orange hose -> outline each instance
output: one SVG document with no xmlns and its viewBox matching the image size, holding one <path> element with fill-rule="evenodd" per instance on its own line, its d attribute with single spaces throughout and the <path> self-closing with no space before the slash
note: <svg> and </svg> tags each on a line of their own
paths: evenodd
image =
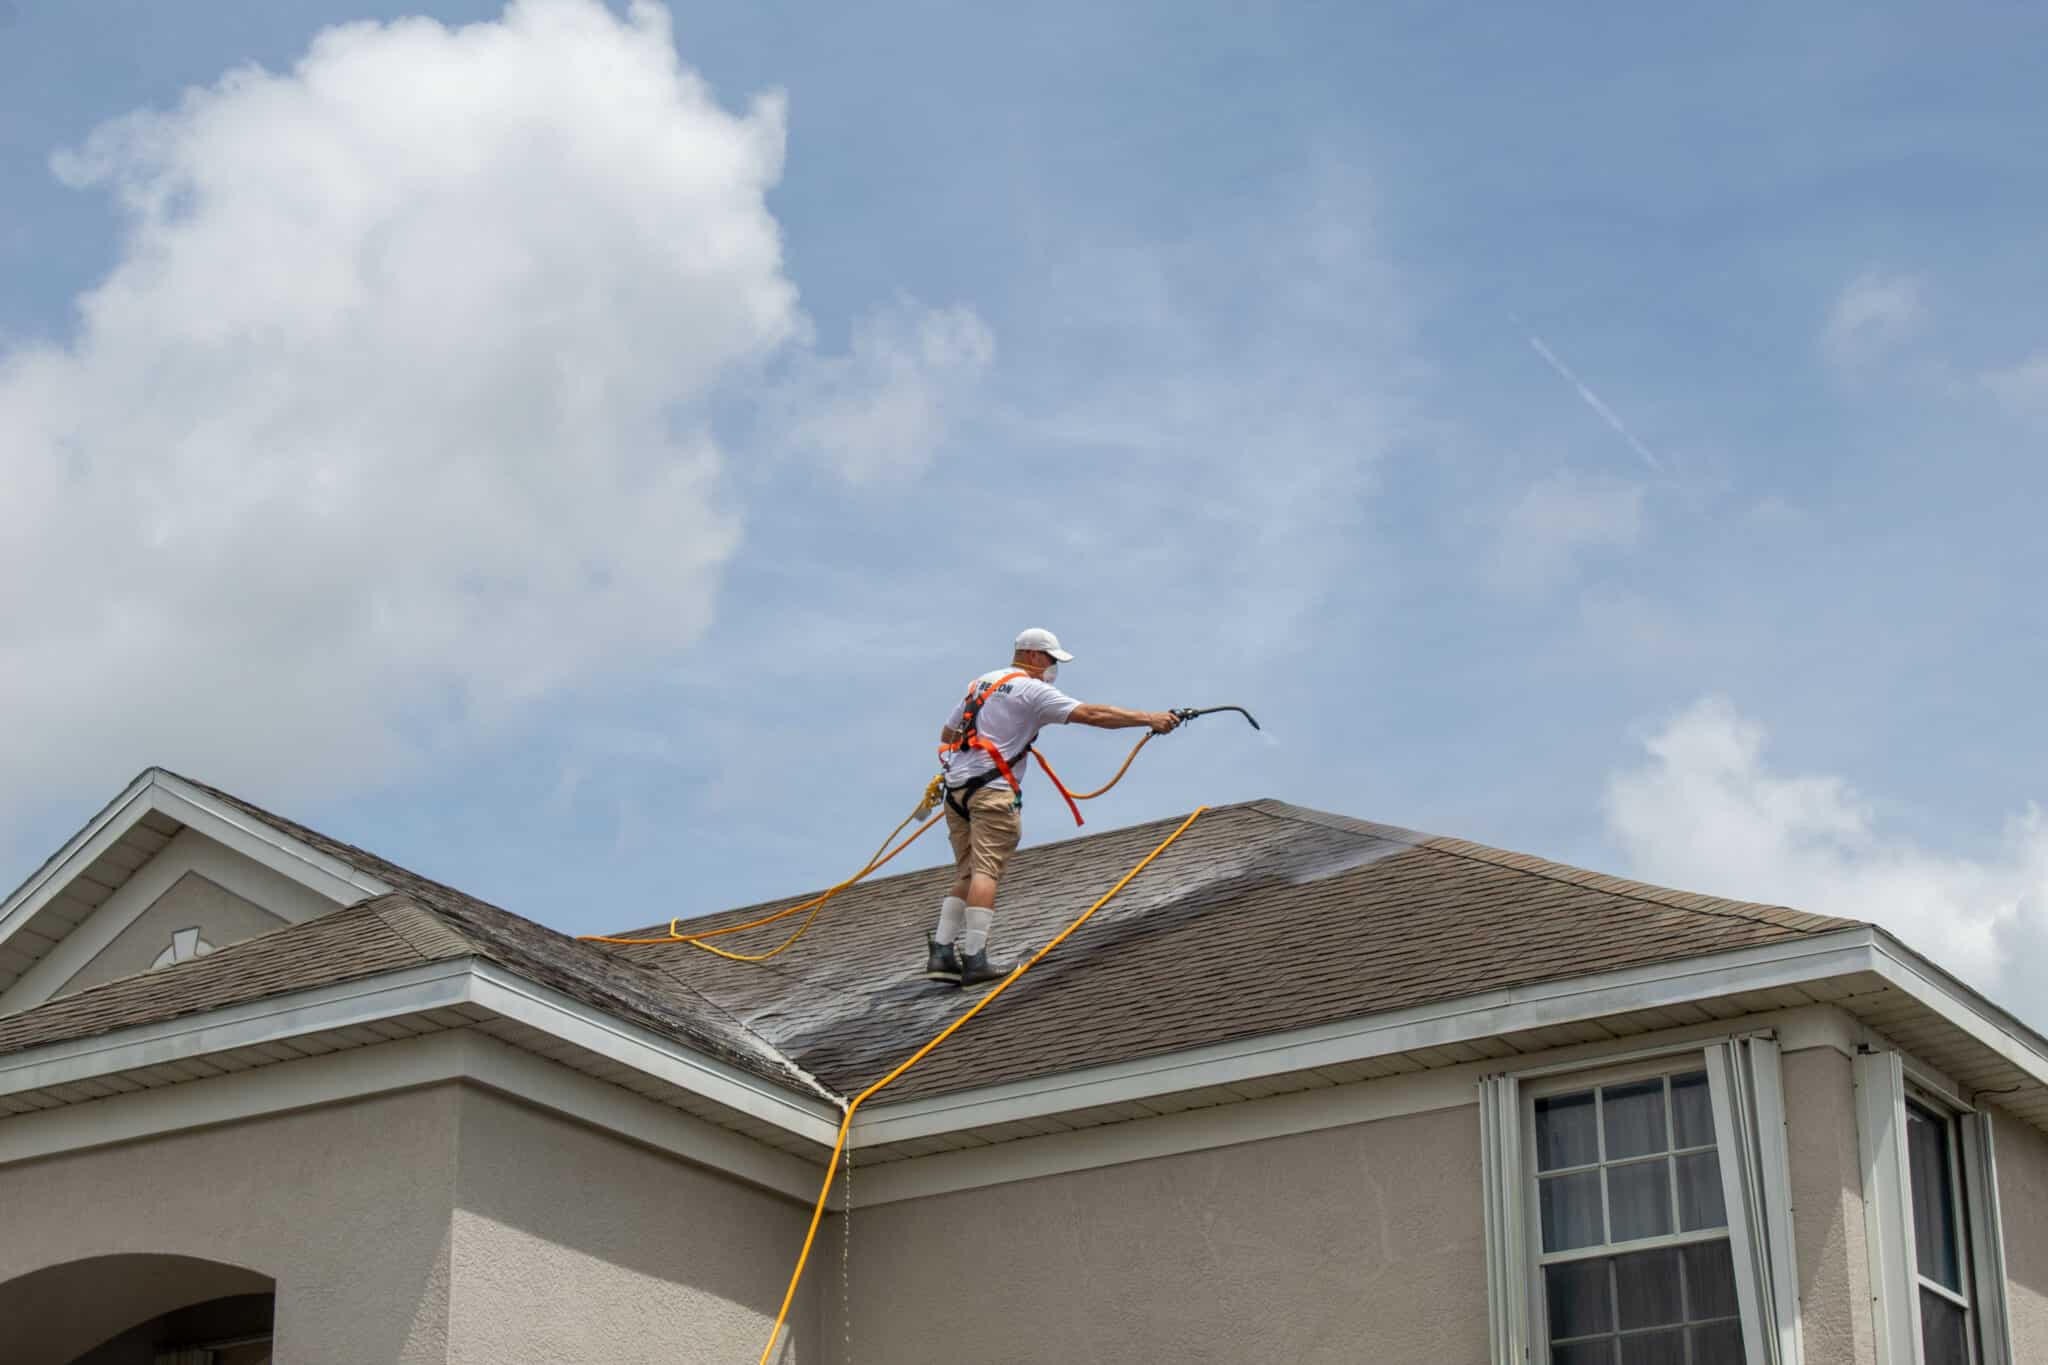
<svg viewBox="0 0 2048 1365">
<path fill-rule="evenodd" d="M 1195 822 L 1207 807 L 1198 807 L 1177 828 L 1135 865 L 1104 895 L 973 1005 L 890 1072 L 858 1094 L 845 1108 L 828 1167 L 800 1253 L 759 1365 L 767 1365 L 785 1323 L 808 1259 L 855 1113 L 866 1100 L 902 1076 L 993 1001 L 1104 906 Z"/>
<path fill-rule="evenodd" d="M 1092 791 L 1084 793 L 1074 792 L 1069 795 L 1077 801 L 1094 799 L 1106 793 L 1119 783 L 1127 772 L 1138 753 L 1154 736 L 1154 732 L 1148 731 L 1133 747 L 1119 768 L 1109 781 L 1102 786 Z"/>
</svg>

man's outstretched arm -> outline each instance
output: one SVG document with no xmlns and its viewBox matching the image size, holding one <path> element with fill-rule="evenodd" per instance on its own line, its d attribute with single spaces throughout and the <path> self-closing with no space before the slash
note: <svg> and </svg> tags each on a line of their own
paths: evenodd
<svg viewBox="0 0 2048 1365">
<path fill-rule="evenodd" d="M 1110 729 L 1148 727 L 1155 733 L 1165 733 L 1177 727 L 1179 720 L 1167 712 L 1147 712 L 1100 704 L 1080 703 L 1068 716 L 1067 723 Z"/>
</svg>

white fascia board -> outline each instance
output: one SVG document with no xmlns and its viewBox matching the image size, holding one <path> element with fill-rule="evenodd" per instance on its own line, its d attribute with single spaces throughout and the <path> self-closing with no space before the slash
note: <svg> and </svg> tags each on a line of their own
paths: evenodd
<svg viewBox="0 0 2048 1365">
<path fill-rule="evenodd" d="M 2048 1085 L 2048 1039 L 2018 1021 L 1981 994 L 1881 929 L 1874 931 L 1874 971 L 2011 1064 L 2037 1083 Z"/>
<path fill-rule="evenodd" d="M 1877 962 L 1870 929 L 1858 927 L 1758 947 L 1510 989 L 1369 1017 L 925 1099 L 865 1106 L 855 1117 L 852 1139 L 856 1146 L 874 1145 L 1219 1085 L 1624 1013 L 1874 970 Z"/>
<path fill-rule="evenodd" d="M 485 1036 L 465 1030 L 451 1030 L 13 1117 L 0 1122 L 0 1165 L 450 1082 L 478 1085 L 610 1133 L 732 1175 L 795 1200 L 808 1201 L 815 1195 L 819 1168 L 709 1122 Z"/>
<path fill-rule="evenodd" d="M 393 890 L 387 883 L 245 814 L 173 776 L 153 771 L 150 797 L 153 808 L 343 905 Z"/>
<path fill-rule="evenodd" d="M 50 1043 L 0 1059 L 0 1094 L 11 1094 L 341 1028 L 412 1013 L 459 1006 L 469 1001 L 471 968 L 469 959 L 452 959 L 354 981 L 216 1009 L 93 1037 Z"/>
<path fill-rule="evenodd" d="M 0 1059 L 0 1094 L 10 1094 L 432 1010 L 473 1004 L 827 1147 L 836 1140 L 840 1113 L 834 1103 L 800 1096 L 485 962 L 462 957 L 330 986 L 231 1006 L 95 1037 L 52 1043 Z"/>
<path fill-rule="evenodd" d="M 802 1096 L 712 1058 L 687 1050 L 648 1030 L 484 962 L 475 963 L 471 1001 L 501 1017 L 527 1025 L 828 1148 L 836 1143 L 841 1111 L 836 1098 Z"/>
<path fill-rule="evenodd" d="M 146 796 L 156 775 L 152 769 L 137 778 L 0 905 L 0 943 L 5 941 L 72 880 L 75 875 L 96 860 L 131 829 L 151 808 Z"/>
<path fill-rule="evenodd" d="M 13 933 L 152 810 L 161 812 L 342 905 L 391 890 L 380 880 L 241 813 L 182 780 L 152 768 L 141 775 L 0 906 L 0 943 Z"/>
<path fill-rule="evenodd" d="M 0 993 L 0 1014 L 10 1014 L 46 1002 L 188 873 L 195 873 L 278 918 L 281 924 L 297 923 L 334 908 L 332 902 L 304 885 L 255 862 L 188 827 L 136 871 L 99 906 Z"/>
</svg>

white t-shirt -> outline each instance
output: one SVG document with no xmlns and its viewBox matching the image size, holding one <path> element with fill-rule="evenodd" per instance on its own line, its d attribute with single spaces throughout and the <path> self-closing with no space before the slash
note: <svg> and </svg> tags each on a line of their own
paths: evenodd
<svg viewBox="0 0 2048 1365">
<path fill-rule="evenodd" d="M 979 712 L 976 732 L 997 746 L 1020 779 L 1018 755 L 1034 741 L 1043 725 L 1066 723 L 1080 702 L 1061 693 L 1055 686 L 1025 674 L 1007 681 L 987 698 Z M 984 750 L 972 748 L 952 753 L 946 766 L 946 783 L 953 788 L 992 769 L 993 762 Z M 964 723 L 965 692 L 946 723 L 947 728 L 958 732 Z M 1015 671 L 1012 667 L 985 672 L 970 685 L 971 690 Z"/>
</svg>

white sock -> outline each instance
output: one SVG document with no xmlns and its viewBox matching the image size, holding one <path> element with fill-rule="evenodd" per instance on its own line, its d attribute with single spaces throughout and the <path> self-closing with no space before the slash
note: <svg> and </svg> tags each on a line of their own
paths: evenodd
<svg viewBox="0 0 2048 1365">
<path fill-rule="evenodd" d="M 969 907 L 964 913 L 965 927 L 959 939 L 959 947 L 963 954 L 975 954 L 983 952 L 986 947 L 994 913 L 991 908 Z"/>
<path fill-rule="evenodd" d="M 965 908 L 965 899 L 949 895 L 943 899 L 938 921 L 932 938 L 941 945 L 954 943 L 960 937 Z"/>
</svg>

